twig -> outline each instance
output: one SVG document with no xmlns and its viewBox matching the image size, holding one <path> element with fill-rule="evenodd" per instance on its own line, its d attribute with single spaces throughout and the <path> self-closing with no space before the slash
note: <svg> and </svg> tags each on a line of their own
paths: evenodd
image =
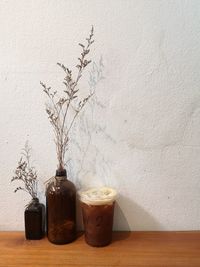
<svg viewBox="0 0 200 267">
<path fill-rule="evenodd" d="M 92 25 L 92 27 L 89 36 L 86 40 L 86 45 L 79 43 L 79 46 L 81 46 L 82 50 L 80 57 L 78 59 L 79 63 L 75 66 L 79 69 L 75 79 L 73 78 L 72 71 L 63 64 L 61 62 L 56 64 L 64 71 L 65 75 L 63 83 L 65 86 L 65 90 L 63 90 L 65 96 L 63 97 L 59 96 L 57 91 L 52 91 L 52 87 L 47 87 L 44 83 L 40 82 L 43 88 L 44 93 L 46 94 L 50 102 L 46 109 L 47 114 L 54 131 L 57 156 L 59 165 L 58 168 L 63 170 L 64 168 L 65 153 L 67 149 L 69 140 L 69 134 L 75 120 L 79 113 L 88 101 L 92 94 L 89 95 L 84 99 L 82 101 L 78 100 L 79 98 L 78 94 L 79 90 L 77 87 L 84 70 L 91 61 L 86 58 L 90 51 L 90 47 L 94 42 L 93 38 L 94 34 L 94 29 Z M 75 114 L 71 121 L 67 120 L 67 114 L 68 116 L 70 106 L 75 110 Z M 78 109 L 75 109 L 73 103 L 79 103 Z M 58 101 L 54 101 L 55 97 Z M 74 102 L 76 98 L 76 102 Z"/>
</svg>

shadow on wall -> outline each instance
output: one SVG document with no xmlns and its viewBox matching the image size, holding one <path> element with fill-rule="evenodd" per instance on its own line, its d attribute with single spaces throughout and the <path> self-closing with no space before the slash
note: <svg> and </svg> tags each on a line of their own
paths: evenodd
<svg viewBox="0 0 200 267">
<path fill-rule="evenodd" d="M 155 220 L 152 215 L 145 210 L 140 206 L 139 205 L 128 198 L 121 195 L 120 194 L 116 202 L 114 220 L 114 230 L 119 231 L 150 231 L 163 230 L 160 228 L 162 228 L 158 221 Z"/>
</svg>

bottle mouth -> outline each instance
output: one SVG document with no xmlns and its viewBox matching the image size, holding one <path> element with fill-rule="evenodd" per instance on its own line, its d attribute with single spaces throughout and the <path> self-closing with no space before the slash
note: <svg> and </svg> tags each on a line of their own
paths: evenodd
<svg viewBox="0 0 200 267">
<path fill-rule="evenodd" d="M 35 197 L 31 200 L 35 202 L 39 202 L 39 199 L 36 197 Z"/>
<path fill-rule="evenodd" d="M 57 169 L 56 172 L 56 176 L 61 177 L 62 176 L 66 176 L 67 174 L 66 169 Z"/>
</svg>

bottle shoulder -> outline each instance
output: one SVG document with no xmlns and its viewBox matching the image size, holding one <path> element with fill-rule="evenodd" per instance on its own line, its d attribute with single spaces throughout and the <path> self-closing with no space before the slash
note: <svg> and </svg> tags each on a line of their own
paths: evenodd
<svg viewBox="0 0 200 267">
<path fill-rule="evenodd" d="M 69 180 L 65 178 L 66 179 L 57 179 L 55 178 L 48 186 L 46 190 L 47 195 L 49 193 L 54 194 L 52 193 L 67 192 L 72 192 L 76 193 L 76 189 L 74 184 Z"/>
<path fill-rule="evenodd" d="M 45 208 L 44 204 L 43 204 L 39 202 L 36 202 L 32 201 L 26 206 L 25 211 L 39 211 L 44 209 Z"/>
</svg>

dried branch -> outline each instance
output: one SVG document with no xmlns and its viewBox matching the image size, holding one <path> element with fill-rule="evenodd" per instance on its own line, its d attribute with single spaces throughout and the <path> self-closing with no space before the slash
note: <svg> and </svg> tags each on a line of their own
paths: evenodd
<svg viewBox="0 0 200 267">
<path fill-rule="evenodd" d="M 16 181 L 16 180 L 22 182 L 24 185 L 24 187 L 19 186 L 13 191 L 16 192 L 22 190 L 30 194 L 32 198 L 36 198 L 37 196 L 37 173 L 34 167 L 30 165 L 32 164 L 30 162 L 31 154 L 30 156 L 31 149 L 28 144 L 28 142 L 26 142 L 25 146 L 22 150 L 22 156 L 19 161 L 17 167 L 15 171 L 15 175 L 11 180 L 11 182 Z"/>
<path fill-rule="evenodd" d="M 55 138 L 56 149 L 58 162 L 59 164 L 58 169 L 64 169 L 65 154 L 67 150 L 69 141 L 69 134 L 72 127 L 76 118 L 85 105 L 89 100 L 92 94 L 90 94 L 82 100 L 79 99 L 79 90 L 78 85 L 79 81 L 82 76 L 83 72 L 87 66 L 91 63 L 91 60 L 86 57 L 89 55 L 91 45 L 94 43 L 93 37 L 94 35 L 94 29 L 92 25 L 92 27 L 89 36 L 86 40 L 86 44 L 78 43 L 82 50 L 80 55 L 78 58 L 78 63 L 76 66 L 78 69 L 78 71 L 74 78 L 74 76 L 71 70 L 62 63 L 57 63 L 58 66 L 64 71 L 65 75 L 63 82 L 65 88 L 63 91 L 65 97 L 58 95 L 57 91 L 53 91 L 51 87 L 47 87 L 44 83 L 40 82 L 41 86 L 43 87 L 43 91 L 46 95 L 49 100 L 49 102 L 46 108 L 46 112 L 48 116 L 50 122 L 53 127 Z M 67 120 L 68 112 L 71 107 L 75 112 L 71 120 Z M 75 103 L 79 103 L 77 108 Z"/>
</svg>

